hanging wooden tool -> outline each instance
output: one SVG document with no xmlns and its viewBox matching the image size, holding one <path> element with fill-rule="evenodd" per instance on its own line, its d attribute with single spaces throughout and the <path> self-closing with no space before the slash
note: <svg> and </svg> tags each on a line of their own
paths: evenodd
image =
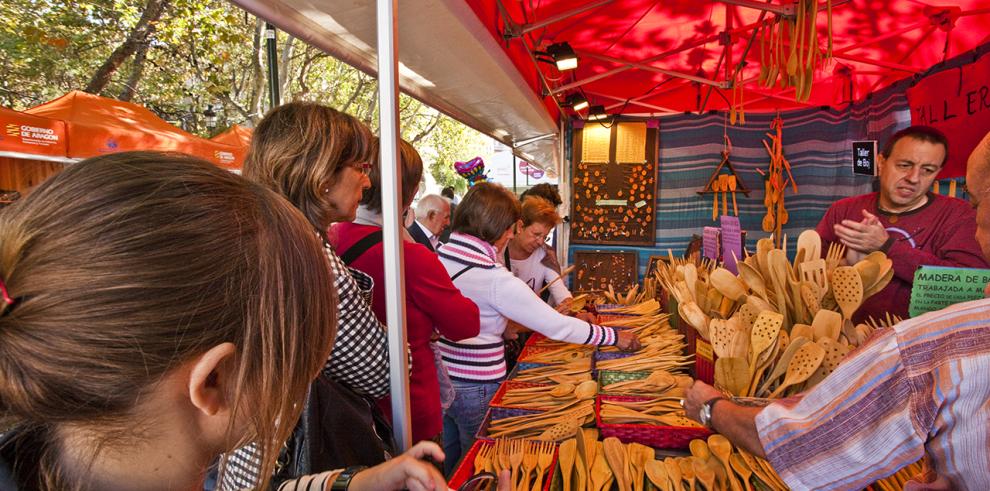
<svg viewBox="0 0 990 491">
<path fill-rule="evenodd" d="M 731 142 L 727 135 L 724 135 L 725 147 L 721 153 L 722 157 L 721 161 L 711 175 L 703 190 L 696 192 L 700 195 L 713 194 L 713 221 L 718 220 L 718 192 L 727 193 L 732 192 L 733 212 L 738 217 L 738 209 L 735 194 L 737 192 L 741 192 L 749 197 L 750 190 L 747 188 L 732 164 L 729 158 L 731 151 Z M 728 216 L 729 212 L 727 206 L 726 195 L 723 194 L 723 206 L 722 213 Z M 728 173 L 722 174 L 723 169 L 728 169 Z"/>
<path fill-rule="evenodd" d="M 797 184 L 791 172 L 790 164 L 783 155 L 782 131 L 783 121 L 778 115 L 771 124 L 772 133 L 766 133 L 772 142 L 762 141 L 770 158 L 769 166 L 767 172 L 763 173 L 765 194 L 764 203 L 767 208 L 767 212 L 762 222 L 762 231 L 774 233 L 774 241 L 779 248 L 782 235 L 781 230 L 783 225 L 787 223 L 789 215 L 784 205 L 784 193 L 789 183 L 793 187 L 794 194 L 798 192 Z"/>
<path fill-rule="evenodd" d="M 795 101 L 805 102 L 810 99 L 816 68 L 819 61 L 828 62 L 832 57 L 832 0 L 826 0 L 827 28 L 826 26 L 827 44 L 824 55 L 819 47 L 817 21 L 819 8 L 817 0 L 797 0 L 794 4 L 794 14 L 785 18 L 778 15 L 774 19 L 760 25 L 757 34 L 761 42 L 759 84 L 769 88 L 779 84 L 779 88 L 795 87 Z M 787 48 L 783 45 L 786 36 Z"/>
</svg>

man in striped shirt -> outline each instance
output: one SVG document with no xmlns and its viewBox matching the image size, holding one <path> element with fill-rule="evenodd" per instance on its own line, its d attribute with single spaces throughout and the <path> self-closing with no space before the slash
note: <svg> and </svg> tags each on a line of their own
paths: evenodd
<svg viewBox="0 0 990 491">
<path fill-rule="evenodd" d="M 706 422 L 737 445 L 768 460 L 791 489 L 860 489 L 927 455 L 931 473 L 916 480 L 926 483 L 922 489 L 990 489 L 990 298 L 961 304 L 906 321 L 881 332 L 847 358 L 834 373 L 806 393 L 759 408 L 743 407 L 723 398 L 722 393 L 699 381 L 687 393 L 685 404 L 687 415 Z M 967 170 L 968 189 L 977 212 L 977 239 L 984 255 L 990 259 L 990 133 L 971 154 Z"/>
</svg>

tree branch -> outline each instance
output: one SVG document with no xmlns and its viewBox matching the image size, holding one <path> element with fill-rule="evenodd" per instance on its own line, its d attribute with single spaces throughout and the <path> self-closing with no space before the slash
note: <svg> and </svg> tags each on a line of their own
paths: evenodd
<svg viewBox="0 0 990 491">
<path fill-rule="evenodd" d="M 85 88 L 85 92 L 96 94 L 100 93 L 109 83 L 113 75 L 123 62 L 138 50 L 140 45 L 149 41 L 156 28 L 157 23 L 169 5 L 168 0 L 148 0 L 138 22 L 128 35 L 124 42 L 116 48 L 97 70 Z"/>
</svg>

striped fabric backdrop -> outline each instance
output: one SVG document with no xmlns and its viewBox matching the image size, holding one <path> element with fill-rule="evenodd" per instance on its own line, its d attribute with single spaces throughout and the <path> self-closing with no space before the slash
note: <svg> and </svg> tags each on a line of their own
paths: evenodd
<svg viewBox="0 0 990 491">
<path fill-rule="evenodd" d="M 799 188 L 797 196 L 789 187 L 784 196 L 790 220 L 783 229 L 792 250 L 799 232 L 815 227 L 831 203 L 841 198 L 869 192 L 872 186 L 873 177 L 853 175 L 851 169 L 851 141 L 877 139 L 882 145 L 890 135 L 910 124 L 910 113 L 904 91 L 886 91 L 881 96 L 844 110 L 816 109 L 782 113 L 784 150 Z M 653 247 L 571 245 L 569 263 L 575 250 L 634 250 L 638 252 L 640 276 L 644 274 L 650 255 L 665 255 L 670 248 L 676 255 L 682 255 L 693 234 L 701 234 L 703 226 L 718 225 L 712 219 L 712 195 L 698 195 L 719 162 L 723 147 L 724 113 L 714 113 L 703 115 L 687 114 L 662 119 L 660 125 L 659 190 L 657 198 L 656 242 Z M 755 248 L 755 241 L 768 235 L 760 229 L 765 212 L 762 176 L 755 169 L 767 169 L 769 157 L 761 141 L 766 140 L 774 114 L 747 114 L 747 125 L 727 128 L 732 144 L 731 161 L 741 179 L 751 191 L 749 197 L 736 192 L 741 225 L 748 233 L 746 244 L 751 249 Z"/>
</svg>

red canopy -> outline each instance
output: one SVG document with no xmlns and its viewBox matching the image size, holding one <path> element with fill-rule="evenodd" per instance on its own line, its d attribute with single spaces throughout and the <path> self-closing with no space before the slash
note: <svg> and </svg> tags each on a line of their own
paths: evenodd
<svg viewBox="0 0 990 491">
<path fill-rule="evenodd" d="M 491 35 L 502 42 L 503 48 L 537 94 L 553 91 L 560 100 L 575 92 L 583 92 L 593 104 L 605 105 L 609 113 L 648 115 L 705 109 L 727 110 L 733 92 L 725 86 L 727 65 L 733 69 L 745 55 L 747 66 L 741 70 L 746 89 L 741 99 L 746 111 L 770 111 L 819 106 L 839 106 L 859 99 L 900 79 L 924 73 L 933 66 L 990 40 L 990 10 L 985 0 L 960 0 L 943 7 L 933 2 L 872 0 L 833 0 L 834 61 L 818 64 L 810 99 L 804 103 L 794 102 L 794 89 L 762 88 L 755 82 L 760 70 L 760 44 L 758 39 L 747 49 L 762 16 L 757 7 L 781 8 L 794 2 L 784 1 L 723 0 L 718 2 L 639 0 L 542 0 L 538 2 L 515 2 L 504 0 L 466 0 Z M 551 64 L 535 63 L 529 53 L 566 40 L 579 56 L 578 69 L 560 73 Z M 818 46 L 825 51 L 826 14 L 818 13 Z M 543 100 L 552 114 L 557 114 L 557 106 L 549 96 Z M 547 89 L 537 75 L 537 65 L 546 79 Z M 709 90 L 711 83 L 724 85 L 722 89 Z M 765 19 L 772 20 L 776 14 L 767 13 Z M 719 43 L 728 41 L 728 51 Z"/>
<path fill-rule="evenodd" d="M 140 105 L 101 97 L 80 91 L 72 91 L 59 98 L 26 110 L 31 114 L 64 120 L 67 126 L 68 156 L 74 158 L 86 158 L 107 153 L 132 150 L 146 150 L 173 151 L 191 154 L 227 168 L 240 168 L 242 161 L 237 158 L 238 148 L 193 135 L 171 125 Z"/>
</svg>

